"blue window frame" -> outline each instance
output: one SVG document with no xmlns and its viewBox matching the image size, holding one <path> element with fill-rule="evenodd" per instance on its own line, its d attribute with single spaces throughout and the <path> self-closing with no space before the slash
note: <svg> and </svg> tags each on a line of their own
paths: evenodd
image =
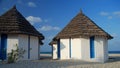
<svg viewBox="0 0 120 68">
<path fill-rule="evenodd" d="M 93 36 L 91 37 L 90 38 L 90 58 L 94 58 L 95 57 L 94 44 L 94 36 Z"/>
<path fill-rule="evenodd" d="M 57 54 L 59 60 L 60 58 L 60 38 L 57 43 L 58 48 L 57 46 L 58 53 Z"/>
</svg>

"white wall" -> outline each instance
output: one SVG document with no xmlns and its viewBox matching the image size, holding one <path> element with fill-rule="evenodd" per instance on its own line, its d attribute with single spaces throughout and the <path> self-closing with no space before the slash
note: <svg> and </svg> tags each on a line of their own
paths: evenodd
<svg viewBox="0 0 120 68">
<path fill-rule="evenodd" d="M 38 49 L 39 43 L 38 45 L 39 40 L 38 37 L 32 36 L 30 36 L 30 50 L 31 48 L 30 53 L 30 59 L 33 60 L 39 59 L 38 54 Z M 40 52 L 39 50 L 39 54 L 40 56 Z"/>
<path fill-rule="evenodd" d="M 71 38 L 71 59 L 81 59 L 81 39 L 79 38 Z"/>
<path fill-rule="evenodd" d="M 104 38 L 104 61 L 107 61 L 109 57 L 108 54 L 108 42 L 107 38 Z"/>
<path fill-rule="evenodd" d="M 103 39 L 101 38 L 96 37 L 95 40 L 95 60 L 98 61 L 103 61 L 104 59 L 104 54 L 103 51 L 104 53 L 103 48 Z"/>
<path fill-rule="evenodd" d="M 24 35 L 20 34 L 21 35 L 13 34 L 9 34 L 7 37 L 7 54 L 11 52 L 12 49 L 16 50 L 15 49 L 17 48 L 16 45 L 17 44 L 19 48 L 22 48 L 26 51 L 24 55 L 23 54 L 24 58 L 20 58 L 23 60 L 27 60 L 28 58 L 28 35 Z M 38 59 L 39 58 L 38 55 L 38 50 L 39 52 L 38 48 L 39 44 L 39 40 L 38 37 L 32 36 L 30 36 L 30 48 L 32 48 L 32 50 L 30 50 L 30 59 L 35 60 L 33 59 Z M 1 35 L 0 37 L 0 44 L 1 42 Z"/>
<path fill-rule="evenodd" d="M 60 50 L 61 50 L 60 52 L 61 56 L 60 54 L 60 59 L 69 59 L 69 39 L 60 39 Z"/>
<path fill-rule="evenodd" d="M 90 58 L 90 44 L 89 40 L 90 42 L 89 38 L 81 38 L 81 59 L 84 60 L 89 60 Z"/>
<path fill-rule="evenodd" d="M 16 46 L 16 43 L 18 47 L 18 35 L 13 34 L 9 34 L 7 37 L 7 53 L 10 53 L 13 48 L 14 51 L 17 47 Z"/>
<path fill-rule="evenodd" d="M 95 53 L 95 58 L 90 58 L 90 38 L 81 38 L 82 42 L 81 40 L 81 51 L 82 49 L 81 57 L 82 55 L 81 59 L 86 61 L 99 62 L 103 62 L 108 59 L 108 55 L 107 52 L 108 54 L 107 50 L 108 51 L 107 47 L 108 49 L 107 44 L 107 39 L 99 37 L 95 37 L 94 43 L 94 47 L 95 51 L 94 49 Z"/>
<path fill-rule="evenodd" d="M 90 38 L 72 38 L 71 41 L 71 59 L 79 59 L 87 61 L 98 62 L 103 62 L 107 60 L 108 58 L 108 43 L 107 45 L 108 42 L 106 38 L 102 37 L 95 37 L 94 44 L 95 58 L 90 58 Z M 61 54 L 60 59 L 70 59 L 70 50 L 69 47 L 70 49 L 69 45 L 70 47 L 69 43 L 70 45 L 69 39 L 60 39 L 60 45 L 61 51 L 60 52 Z M 53 59 L 56 59 L 57 57 L 57 44 L 53 44 L 53 48 L 54 46 L 53 51 Z"/>
<path fill-rule="evenodd" d="M 25 50 L 25 54 L 22 56 L 25 56 L 21 59 L 23 60 L 27 60 L 28 58 L 28 35 L 20 35 L 18 36 L 19 42 L 19 48 L 23 48 Z"/>
<path fill-rule="evenodd" d="M 98 37 L 96 37 L 95 40 L 95 57 L 94 61 L 103 62 L 107 60 L 108 56 L 107 50 L 108 52 L 107 45 L 107 39 Z"/>
<path fill-rule="evenodd" d="M 57 44 L 53 44 L 52 47 L 53 45 L 53 59 L 58 59 L 57 54 L 58 53 L 57 50 Z"/>
</svg>

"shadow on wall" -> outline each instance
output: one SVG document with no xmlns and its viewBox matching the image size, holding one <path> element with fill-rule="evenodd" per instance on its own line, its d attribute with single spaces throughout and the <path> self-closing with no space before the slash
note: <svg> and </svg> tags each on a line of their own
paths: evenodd
<svg viewBox="0 0 120 68">
<path fill-rule="evenodd" d="M 60 48 L 61 50 L 67 47 L 61 42 L 60 43 Z"/>
<path fill-rule="evenodd" d="M 53 47 L 53 50 L 56 50 L 58 48 Z"/>
<path fill-rule="evenodd" d="M 65 45 L 62 43 L 60 43 L 60 48 L 61 50 L 65 48 Z M 53 47 L 53 50 L 56 50 L 58 48 Z M 58 46 L 58 45 L 57 44 L 57 46 Z"/>
<path fill-rule="evenodd" d="M 65 46 L 61 41 L 60 43 L 60 50 L 64 49 L 65 47 Z M 56 50 L 58 48 L 53 47 L 53 50 Z M 59 51 L 56 51 L 56 55 L 58 52 Z M 58 46 L 58 45 L 57 44 L 57 46 Z"/>
<path fill-rule="evenodd" d="M 98 52 L 94 54 L 97 54 L 95 57 L 97 61 L 101 61 L 102 62 L 103 61 L 104 63 L 104 53 L 103 52 L 105 51 L 100 51 L 100 50 L 104 50 L 100 48 L 101 44 L 103 43 L 102 38 L 98 38 L 100 39 L 96 39 L 95 42 L 98 44 L 95 44 L 95 45 L 97 49 L 98 50 L 94 52 Z M 99 46 L 99 50 L 98 49 Z"/>
<path fill-rule="evenodd" d="M 102 44 L 102 39 L 100 37 L 99 41 L 97 38 L 96 42 L 100 44 Z"/>
</svg>

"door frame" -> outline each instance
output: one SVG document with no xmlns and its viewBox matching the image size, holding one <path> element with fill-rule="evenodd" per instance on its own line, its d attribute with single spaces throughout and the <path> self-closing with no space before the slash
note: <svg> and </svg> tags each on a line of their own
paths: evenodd
<svg viewBox="0 0 120 68">
<path fill-rule="evenodd" d="M 61 50 L 60 45 L 60 38 L 57 42 L 57 56 L 59 60 L 60 58 L 60 48 Z"/>
<path fill-rule="evenodd" d="M 1 43 L 0 48 L 0 59 L 5 60 L 7 57 L 7 34 L 1 34 L 1 41 L 0 45 Z"/>
<path fill-rule="evenodd" d="M 95 39 L 93 35 L 91 38 L 90 36 L 90 58 L 95 58 L 95 50 L 94 39 Z"/>
</svg>

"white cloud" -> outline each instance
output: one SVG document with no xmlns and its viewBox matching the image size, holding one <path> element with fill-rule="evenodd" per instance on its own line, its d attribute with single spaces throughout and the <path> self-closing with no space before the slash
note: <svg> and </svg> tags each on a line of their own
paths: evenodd
<svg viewBox="0 0 120 68">
<path fill-rule="evenodd" d="M 28 6 L 31 7 L 36 7 L 36 4 L 33 2 L 28 2 Z"/>
<path fill-rule="evenodd" d="M 43 22 L 48 23 L 46 22 L 51 22 L 53 20 L 50 18 L 46 18 L 48 19 L 44 19 Z"/>
<path fill-rule="evenodd" d="M 108 16 L 110 14 L 107 12 L 100 12 L 100 15 L 103 16 Z"/>
<path fill-rule="evenodd" d="M 46 38 L 49 40 L 53 39 L 53 37 L 55 36 L 50 36 Z"/>
<path fill-rule="evenodd" d="M 120 16 L 120 11 L 116 11 L 112 13 L 115 15 Z"/>
<path fill-rule="evenodd" d="M 40 28 L 39 29 L 39 30 L 44 31 L 56 30 L 60 30 L 60 28 L 55 26 L 56 27 L 50 26 L 46 25 L 48 26 L 43 26 Z"/>
<path fill-rule="evenodd" d="M 116 33 L 115 33 L 110 34 L 114 37 L 118 37 L 120 36 Z"/>
<path fill-rule="evenodd" d="M 49 20 L 45 19 L 44 22 L 49 22 Z"/>
<path fill-rule="evenodd" d="M 120 17 L 120 11 L 116 11 L 109 13 L 111 12 L 105 12 L 103 11 L 99 13 L 101 14 L 99 15 L 104 16 L 109 19 L 112 19 L 116 17 Z"/>
<path fill-rule="evenodd" d="M 26 17 L 26 18 L 32 25 L 39 22 L 42 22 L 42 19 L 39 17 L 30 16 Z"/>
<path fill-rule="evenodd" d="M 112 16 L 108 16 L 108 19 L 112 19 L 113 17 Z"/>
</svg>

